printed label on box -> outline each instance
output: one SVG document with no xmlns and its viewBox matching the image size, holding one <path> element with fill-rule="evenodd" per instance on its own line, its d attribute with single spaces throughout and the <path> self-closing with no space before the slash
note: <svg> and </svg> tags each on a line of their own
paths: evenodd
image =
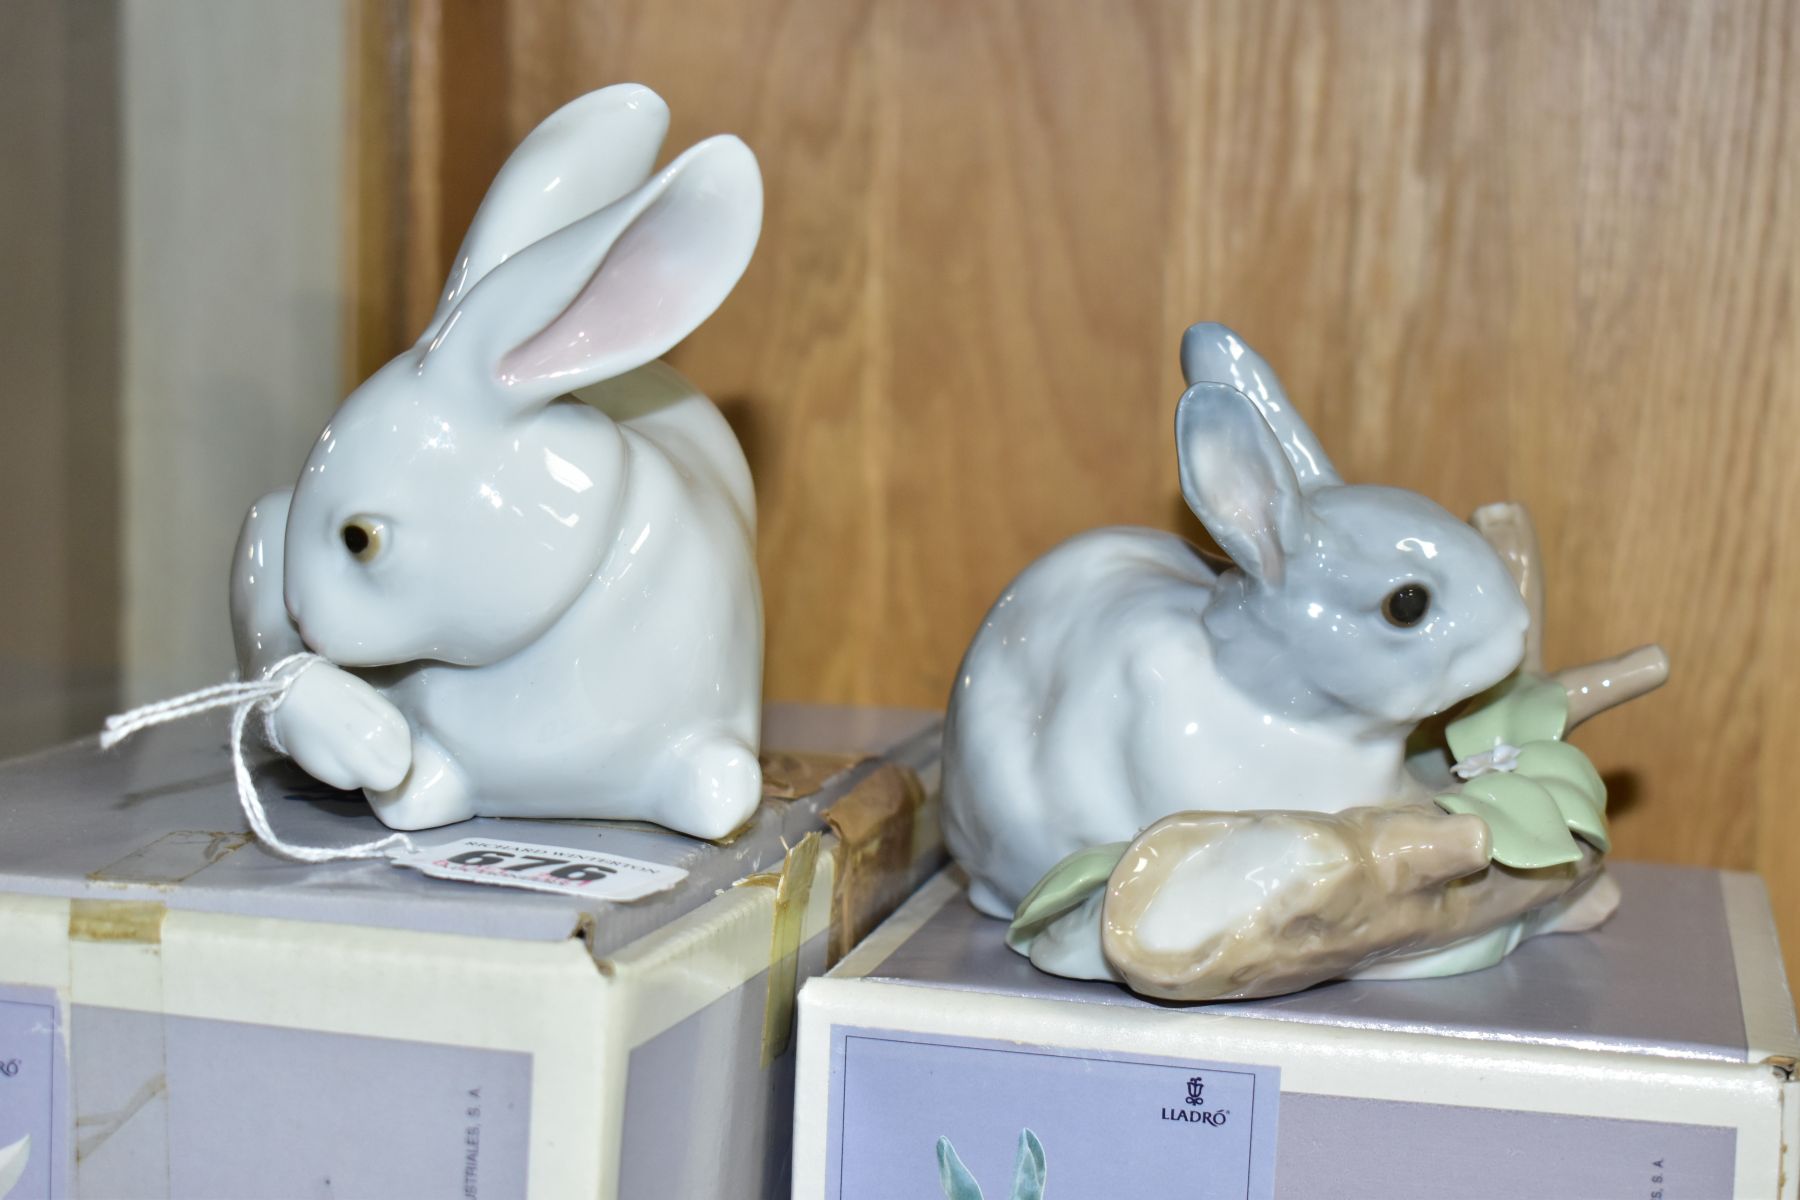
<svg viewBox="0 0 1800 1200">
<path fill-rule="evenodd" d="M 332 1196 L 355 1197 L 459 1197 L 463 1200 L 524 1200 L 529 1172 L 532 1060 L 529 1053 L 185 1017 L 164 1018 L 170 1098 L 168 1129 L 171 1197 Z M 98 1009 L 89 1014 L 97 1020 L 153 1017 Z"/>
<path fill-rule="evenodd" d="M 455 1197 L 461 1200 L 523 1200 L 528 1190 L 533 1062 L 529 1052 L 360 1035 L 75 1004 L 68 1015 L 81 1100 L 78 1186 L 51 1194 L 91 1197 Z"/>
<path fill-rule="evenodd" d="M 64 1180 L 69 1139 L 66 1055 L 59 1025 L 59 1001 L 51 989 L 0 986 L 0 1200 L 45 1200 L 68 1193 Z"/>
<path fill-rule="evenodd" d="M 686 869 L 599 852 L 480 838 L 467 838 L 394 856 L 393 863 L 433 877 L 482 884 L 587 896 L 614 901 L 633 900 L 671 888 L 687 876 Z"/>
<path fill-rule="evenodd" d="M 1272 1200 L 1280 1075 L 1276 1067 L 1073 1051 L 1063 1048 L 886 1030 L 839 1027 L 833 1029 L 828 1196 L 861 1200 L 939 1195 L 940 1170 L 972 1181 L 991 1196 L 1005 1196 L 1019 1165 L 1040 1155 L 1047 1196 L 1183 1196 L 1203 1200 Z"/>
</svg>

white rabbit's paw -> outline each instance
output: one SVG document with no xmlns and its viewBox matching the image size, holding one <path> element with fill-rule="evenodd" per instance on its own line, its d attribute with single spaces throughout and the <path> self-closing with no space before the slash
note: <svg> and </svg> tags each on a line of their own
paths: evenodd
<svg viewBox="0 0 1800 1200">
<path fill-rule="evenodd" d="M 475 816 L 474 795 L 459 767 L 433 741 L 421 739 L 413 744 L 410 757 L 411 769 L 397 786 L 384 790 L 364 789 L 378 817 L 390 828 L 409 831 L 433 828 L 466 820 Z"/>
<path fill-rule="evenodd" d="M 412 740 L 408 723 L 399 710 L 367 682 L 335 666 L 319 662 L 300 674 L 272 717 L 272 724 L 287 753 L 308 773 L 328 785 L 342 789 L 389 789 L 402 784 L 412 763 Z"/>
<path fill-rule="evenodd" d="M 681 832 L 713 840 L 724 838 L 754 815 L 762 797 L 762 779 L 757 754 L 742 741 L 720 735 L 700 742 L 683 753 L 679 765 L 682 773 L 661 822 Z"/>
</svg>

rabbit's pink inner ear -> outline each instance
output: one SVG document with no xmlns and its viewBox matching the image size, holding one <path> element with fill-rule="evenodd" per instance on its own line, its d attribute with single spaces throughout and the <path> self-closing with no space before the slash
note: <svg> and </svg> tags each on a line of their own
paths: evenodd
<svg viewBox="0 0 1800 1200">
<path fill-rule="evenodd" d="M 1284 576 L 1287 548 L 1298 535 L 1303 512 L 1300 485 L 1278 440 L 1248 396 L 1223 384 L 1199 383 L 1184 394 L 1176 418 L 1181 485 L 1190 508 L 1229 555 L 1249 576 L 1277 586 Z"/>
<path fill-rule="evenodd" d="M 681 334 L 665 339 L 660 336 L 681 314 L 685 275 L 659 251 L 640 247 L 629 230 L 614 247 L 600 272 L 557 319 L 502 358 L 499 375 L 507 384 L 552 381 L 575 375 L 594 375 L 594 382 L 620 374 L 654 358 L 678 341 Z M 704 319 L 706 311 L 695 316 L 688 328 Z M 657 345 L 646 353 L 632 353 L 636 348 Z"/>
<path fill-rule="evenodd" d="M 555 381 L 561 392 L 614 377 L 658 358 L 705 320 L 725 298 L 748 263 L 760 223 L 760 190 L 746 196 L 742 187 L 712 175 L 703 159 L 680 171 L 667 188 L 620 234 L 580 293 L 554 320 L 501 358 L 498 374 L 508 384 Z"/>
<path fill-rule="evenodd" d="M 1191 472 L 1206 483 L 1189 491 L 1190 505 L 1221 546 L 1247 575 L 1277 585 L 1284 575 L 1285 555 L 1278 532 L 1279 516 L 1274 510 L 1279 503 L 1256 468 L 1259 464 L 1247 461 L 1229 448 L 1206 446 L 1191 450 Z"/>
</svg>

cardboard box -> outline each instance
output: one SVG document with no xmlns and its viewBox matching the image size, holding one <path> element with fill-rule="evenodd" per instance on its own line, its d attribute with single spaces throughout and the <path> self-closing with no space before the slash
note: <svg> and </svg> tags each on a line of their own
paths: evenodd
<svg viewBox="0 0 1800 1200">
<path fill-rule="evenodd" d="M 1049 977 L 1003 946 L 1003 925 L 972 910 L 954 869 L 940 875 L 827 976 L 802 988 L 794 1196 L 866 1199 L 939 1196 L 937 1142 L 944 1136 L 990 1197 L 1006 1197 L 1022 1132 L 1030 1128 L 1042 1145 L 1051 1200 L 1088 1196 L 1368 1200 L 1479 1198 L 1686 1200 L 1794 1198 L 1800 1137 L 1800 1094 L 1793 1076 L 1800 1045 L 1765 892 L 1752 875 L 1626 863 L 1612 867 L 1624 893 L 1620 913 L 1597 933 L 1535 939 L 1492 970 L 1434 981 L 1339 983 L 1272 1000 L 1193 1006 L 1149 1003 L 1114 985 Z"/>
<path fill-rule="evenodd" d="M 559 852 L 611 853 L 649 876 L 675 866 L 688 874 L 672 888 L 629 902 L 447 882 L 379 861 L 309 866 L 272 858 L 244 832 L 218 722 L 156 729 L 111 753 L 71 746 L 0 766 L 0 1174 L 25 1163 L 5 1200 L 50 1197 L 627 1197 L 766 1197 L 786 1194 L 790 1140 L 793 996 L 797 981 L 821 971 L 942 862 L 935 816 L 937 722 L 925 713 L 777 708 L 766 722 L 768 798 L 753 823 L 722 846 L 622 822 L 481 820 L 414 836 L 434 848 L 474 837 L 541 847 L 529 870 L 555 870 Z M 351 844 L 381 832 L 364 803 L 321 787 L 284 762 L 258 772 L 276 830 L 296 843 Z"/>
</svg>

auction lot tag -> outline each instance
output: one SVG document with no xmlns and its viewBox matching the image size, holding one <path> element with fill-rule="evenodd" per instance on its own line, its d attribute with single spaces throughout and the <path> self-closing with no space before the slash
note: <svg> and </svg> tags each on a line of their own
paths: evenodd
<svg viewBox="0 0 1800 1200">
<path fill-rule="evenodd" d="M 436 878 L 626 902 L 669 889 L 687 876 L 684 868 L 646 862 L 606 853 L 481 838 L 469 838 L 393 855 L 391 862 Z"/>
</svg>

